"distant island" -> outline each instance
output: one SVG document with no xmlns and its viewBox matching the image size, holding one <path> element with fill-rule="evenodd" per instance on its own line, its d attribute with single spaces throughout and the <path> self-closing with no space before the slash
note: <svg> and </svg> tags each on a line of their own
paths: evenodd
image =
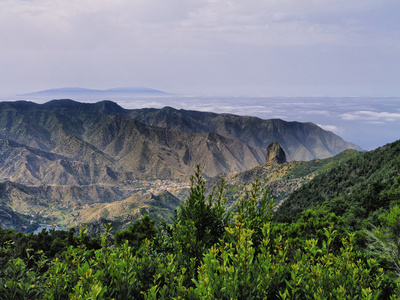
<svg viewBox="0 0 400 300">
<path fill-rule="evenodd" d="M 108 96 L 126 94 L 145 95 L 167 95 L 168 93 L 158 90 L 149 88 L 141 87 L 122 87 L 107 89 L 93 89 L 77 87 L 65 87 L 61 88 L 50 89 L 28 93 L 20 94 L 16 95 L 20 97 L 33 96 L 49 96 L 67 98 L 70 96 L 83 95 Z"/>
</svg>

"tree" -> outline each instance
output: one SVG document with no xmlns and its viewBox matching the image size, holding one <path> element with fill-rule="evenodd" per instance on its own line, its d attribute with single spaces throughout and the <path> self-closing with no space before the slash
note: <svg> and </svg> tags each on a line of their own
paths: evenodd
<svg viewBox="0 0 400 300">
<path fill-rule="evenodd" d="M 127 239 L 128 245 L 132 247 L 136 251 L 139 249 L 143 242 L 146 238 L 150 240 L 154 238 L 156 234 L 155 221 L 151 219 L 148 215 L 144 215 L 140 220 L 136 220 L 133 224 L 130 225 L 128 229 L 118 232 L 114 236 L 116 246 L 121 246 Z"/>
<path fill-rule="evenodd" d="M 195 258 L 200 259 L 202 254 L 213 245 L 218 242 L 220 238 L 224 235 L 228 220 L 228 215 L 225 210 L 226 198 L 223 197 L 224 187 L 225 182 L 222 179 L 218 189 L 214 188 L 207 200 L 205 194 L 206 190 L 205 185 L 205 181 L 201 175 L 201 170 L 199 165 L 197 165 L 195 173 L 191 178 L 191 186 L 189 196 L 185 204 L 181 204 L 174 212 L 173 222 L 172 227 L 175 245 L 180 250 L 186 255 L 191 258 Z"/>
</svg>

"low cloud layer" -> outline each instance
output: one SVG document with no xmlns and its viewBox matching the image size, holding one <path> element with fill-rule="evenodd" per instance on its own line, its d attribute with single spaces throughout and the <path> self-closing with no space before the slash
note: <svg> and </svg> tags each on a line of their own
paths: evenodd
<svg viewBox="0 0 400 300">
<path fill-rule="evenodd" d="M 354 112 L 349 112 L 341 115 L 341 117 L 345 120 L 360 120 L 362 121 L 375 123 L 380 122 L 378 123 L 385 122 L 390 122 L 399 121 L 400 119 L 400 113 L 383 112 L 369 111 L 356 111 Z"/>
</svg>

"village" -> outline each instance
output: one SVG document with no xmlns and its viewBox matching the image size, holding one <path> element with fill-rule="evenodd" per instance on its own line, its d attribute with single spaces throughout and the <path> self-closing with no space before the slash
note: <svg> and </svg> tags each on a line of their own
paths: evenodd
<svg viewBox="0 0 400 300">
<path fill-rule="evenodd" d="M 137 185 L 138 187 L 132 190 L 140 194 L 146 195 L 147 194 L 153 194 L 155 195 L 159 193 L 164 191 L 173 192 L 173 191 L 186 188 L 190 188 L 190 187 L 187 183 L 183 183 L 175 181 L 165 180 L 143 181 L 135 180 L 131 180 L 133 181 L 124 181 L 123 184 Z"/>
<path fill-rule="evenodd" d="M 180 182 L 167 180 L 155 180 L 151 181 L 141 180 L 127 180 L 120 183 L 120 187 L 125 189 L 129 189 L 131 195 L 151 195 L 149 194 L 157 195 L 162 192 L 167 191 L 171 193 L 178 190 L 190 188 L 189 184 Z M 61 203 L 57 205 L 53 205 L 50 207 L 43 208 L 43 209 L 35 214 L 28 215 L 33 219 L 30 220 L 30 224 L 49 224 L 49 222 L 55 214 L 62 214 L 64 210 L 64 212 L 69 212 L 84 209 L 89 207 L 93 207 L 101 203 L 100 202 L 88 203 L 82 203 L 74 202 L 70 203 Z M 52 225 L 56 228 L 56 223 Z"/>
</svg>

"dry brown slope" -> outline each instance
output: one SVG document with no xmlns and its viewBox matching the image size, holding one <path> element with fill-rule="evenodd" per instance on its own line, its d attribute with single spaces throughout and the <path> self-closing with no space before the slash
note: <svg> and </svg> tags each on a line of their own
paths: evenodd
<svg viewBox="0 0 400 300">
<path fill-rule="evenodd" d="M 170 222 L 171 220 L 173 210 L 181 203 L 178 199 L 168 192 L 163 192 L 157 195 L 150 194 L 144 195 L 135 195 L 123 200 L 110 203 L 104 203 L 71 212 L 69 222 L 64 223 L 66 227 L 81 226 L 84 224 L 92 224 L 105 223 L 109 222 L 113 224 L 114 230 L 119 230 L 127 228 L 132 223 L 146 214 L 157 221 L 157 223 L 163 221 Z"/>
<path fill-rule="evenodd" d="M 137 173 L 142 173 L 155 178 L 186 178 L 192 172 L 196 164 L 203 165 L 205 175 L 209 177 L 222 173 L 238 172 L 258 165 L 263 162 L 264 150 L 251 147 L 236 140 L 228 139 L 214 133 L 186 133 L 145 125 L 122 115 L 116 115 L 108 118 L 98 126 L 88 131 L 86 135 L 87 141 L 106 154 L 114 158 L 116 162 Z"/>
</svg>

